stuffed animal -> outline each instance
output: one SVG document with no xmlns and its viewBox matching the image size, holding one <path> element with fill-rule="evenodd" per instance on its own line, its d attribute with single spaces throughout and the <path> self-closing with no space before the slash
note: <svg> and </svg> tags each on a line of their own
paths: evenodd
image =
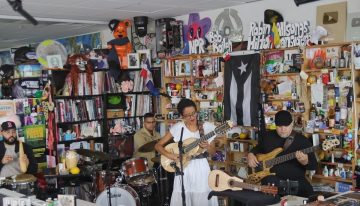
<svg viewBox="0 0 360 206">
<path fill-rule="evenodd" d="M 127 28 L 131 25 L 129 20 L 120 21 L 115 19 L 112 19 L 109 23 L 108 25 L 110 29 L 113 33 L 113 35 L 115 38 L 107 43 L 110 50 L 109 57 L 108 55 L 109 65 L 110 67 L 115 65 L 110 64 L 110 62 L 114 62 L 122 69 L 127 69 L 128 67 L 127 54 L 131 52 L 132 50 L 132 46 L 127 36 Z"/>
</svg>

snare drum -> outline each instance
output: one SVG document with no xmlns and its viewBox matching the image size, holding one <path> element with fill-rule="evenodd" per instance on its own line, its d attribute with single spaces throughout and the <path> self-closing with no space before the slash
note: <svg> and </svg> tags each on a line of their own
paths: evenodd
<svg viewBox="0 0 360 206">
<path fill-rule="evenodd" d="M 110 188 L 111 198 L 111 205 L 118 206 L 116 205 L 133 206 L 140 206 L 140 200 L 138 195 L 134 189 L 128 185 L 118 185 L 118 186 Z M 102 206 L 106 206 L 109 205 L 108 191 L 104 190 L 97 198 L 96 201 L 96 205 Z"/>
<path fill-rule="evenodd" d="M 14 178 L 7 179 L 4 181 L 5 187 L 9 189 L 23 194 L 27 196 L 34 194 L 35 183 L 36 181 L 36 177 L 30 174 L 21 174 L 13 177 Z"/>
<path fill-rule="evenodd" d="M 148 166 L 147 159 L 143 157 L 139 157 L 141 158 L 133 158 L 126 161 L 122 164 L 122 169 L 124 173 L 125 178 L 128 184 L 139 186 L 151 184 L 155 182 L 155 178 L 152 172 L 152 171 L 149 170 Z"/>
<path fill-rule="evenodd" d="M 97 194 L 98 194 L 105 190 L 108 184 L 106 176 L 106 171 L 104 170 L 100 171 L 97 171 L 96 174 L 96 188 Z M 117 171 L 109 171 L 108 179 L 109 177 L 110 179 L 110 186 L 112 185 L 116 182 L 116 178 L 120 176 L 118 175 L 121 174 Z"/>
</svg>

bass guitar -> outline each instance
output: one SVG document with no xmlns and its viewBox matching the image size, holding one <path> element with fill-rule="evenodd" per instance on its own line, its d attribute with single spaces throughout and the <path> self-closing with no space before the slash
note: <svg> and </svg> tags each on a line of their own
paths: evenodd
<svg viewBox="0 0 360 206">
<path fill-rule="evenodd" d="M 259 182 L 265 177 L 269 175 L 273 175 L 275 174 L 270 172 L 270 168 L 274 166 L 282 163 L 296 158 L 295 153 L 297 152 L 294 152 L 284 155 L 277 157 L 276 156 L 283 151 L 283 148 L 277 148 L 272 151 L 266 154 L 257 154 L 257 159 L 259 162 L 258 166 L 255 168 L 253 168 L 253 173 L 249 175 L 248 179 L 249 181 L 250 182 L 255 184 Z M 322 148 L 325 152 L 331 148 L 340 144 L 339 140 L 335 138 L 335 139 L 328 140 L 324 140 L 322 144 Z M 301 150 L 299 150 L 305 154 L 308 154 L 317 150 L 320 148 L 320 144 L 315 146 L 311 147 Z"/>
<path fill-rule="evenodd" d="M 209 187 L 214 191 L 220 191 L 231 190 L 236 191 L 244 189 L 263 192 L 263 193 L 275 195 L 278 194 L 278 189 L 276 186 L 266 185 L 257 185 L 248 183 L 244 183 L 243 180 L 237 177 L 231 176 L 224 172 L 220 170 L 212 170 L 209 175 L 208 180 Z"/>
<path fill-rule="evenodd" d="M 233 125 L 232 121 L 226 121 L 220 125 L 215 128 L 214 131 L 210 132 L 211 133 L 206 134 L 200 138 L 187 138 L 187 139 L 183 141 L 183 168 L 184 168 L 188 165 L 190 160 L 198 155 L 199 155 L 205 151 L 205 150 L 200 148 L 199 145 L 200 142 L 207 140 L 215 135 L 222 134 L 229 130 L 229 129 L 233 127 Z M 181 162 L 172 160 L 163 155 L 161 155 L 161 164 L 164 169 L 169 172 L 174 172 L 176 171 L 176 167 L 180 168 L 180 163 Z M 165 151 L 166 150 L 171 153 L 175 154 L 179 154 L 179 150 L 178 143 L 171 143 L 165 147 Z"/>
</svg>

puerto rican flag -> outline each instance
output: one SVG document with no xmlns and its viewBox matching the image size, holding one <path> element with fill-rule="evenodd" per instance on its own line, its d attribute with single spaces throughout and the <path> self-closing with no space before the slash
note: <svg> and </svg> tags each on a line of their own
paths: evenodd
<svg viewBox="0 0 360 206">
<path fill-rule="evenodd" d="M 150 66 L 149 59 L 147 59 L 145 64 L 144 62 L 141 66 L 142 70 L 141 68 L 140 76 L 143 77 L 144 81 L 144 82 L 146 86 L 149 90 L 152 95 L 157 96 L 160 94 L 159 89 L 154 86 L 154 84 L 152 74 L 150 70 L 149 71 Z"/>
</svg>

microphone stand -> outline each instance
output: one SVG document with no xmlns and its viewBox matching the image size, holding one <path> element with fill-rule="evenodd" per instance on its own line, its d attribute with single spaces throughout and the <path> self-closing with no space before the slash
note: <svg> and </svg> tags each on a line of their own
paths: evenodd
<svg viewBox="0 0 360 206">
<path fill-rule="evenodd" d="M 184 176 L 183 169 L 183 140 L 182 142 L 184 127 L 182 127 L 181 132 L 180 141 L 178 143 L 179 151 L 180 167 L 181 183 L 182 189 L 181 187 L 182 195 L 182 205 L 185 206 L 186 206 L 185 195 L 184 183 L 183 174 Z"/>
<path fill-rule="evenodd" d="M 108 206 L 112 206 L 111 197 L 111 186 L 110 188 L 111 182 L 110 170 L 112 163 L 112 155 L 109 155 L 109 159 L 108 164 L 106 170 L 106 179 L 107 177 L 106 181 L 107 179 L 106 183 L 108 187 L 107 189 L 108 199 Z"/>
</svg>

